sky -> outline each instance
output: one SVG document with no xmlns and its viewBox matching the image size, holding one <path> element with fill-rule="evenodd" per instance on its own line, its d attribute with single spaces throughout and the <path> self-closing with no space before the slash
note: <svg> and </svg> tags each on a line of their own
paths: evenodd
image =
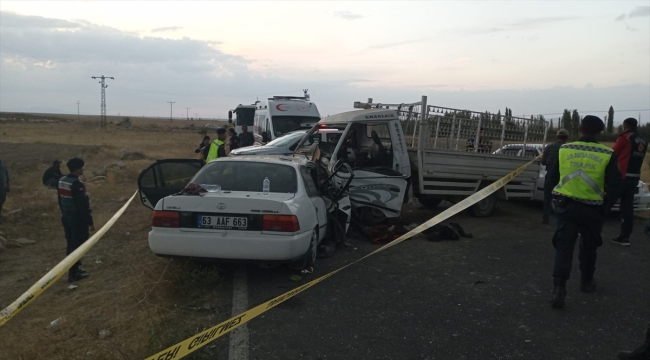
<svg viewBox="0 0 650 360">
<path fill-rule="evenodd" d="M 424 94 L 431 105 L 492 112 L 510 107 L 515 115 L 546 114 L 546 118 L 555 118 L 566 108 L 603 117 L 611 105 L 616 109 L 616 121 L 641 114 L 642 122 L 650 121 L 650 1 L 391 1 L 375 2 L 259 1 L 200 1 L 104 1 L 0 1 L 0 111 L 76 113 L 78 100 L 81 114 L 100 114 L 100 85 L 91 76 L 111 76 L 106 93 L 108 115 L 169 117 L 172 100 L 174 117 L 225 118 L 229 109 L 275 95 L 301 95 L 306 88 L 323 116 L 351 110 L 353 102 L 372 98 L 378 103 L 407 103 L 419 101 Z"/>
</svg>

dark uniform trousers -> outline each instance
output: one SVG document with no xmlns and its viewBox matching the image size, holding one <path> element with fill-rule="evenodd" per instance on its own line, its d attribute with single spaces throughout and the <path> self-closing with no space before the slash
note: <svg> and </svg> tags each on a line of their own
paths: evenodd
<svg viewBox="0 0 650 360">
<path fill-rule="evenodd" d="M 549 215 L 553 212 L 552 205 L 553 197 L 553 193 L 552 195 L 553 190 L 557 184 L 553 184 L 551 179 L 550 181 L 550 175 L 548 171 L 545 176 L 544 187 L 544 198 L 543 209 L 544 215 Z"/>
<path fill-rule="evenodd" d="M 579 255 L 580 267 L 583 279 L 590 280 L 594 275 L 597 256 L 597 250 L 602 244 L 601 231 L 604 218 L 603 205 L 589 205 L 564 198 L 566 202 L 564 206 L 556 203 L 555 211 L 557 219 L 557 228 L 553 240 L 553 244 L 556 250 L 553 277 L 569 280 L 571 271 L 575 244 L 580 233 Z"/>
<path fill-rule="evenodd" d="M 77 216 L 69 216 L 63 215 L 61 220 L 64 228 L 64 231 L 67 244 L 67 250 L 66 254 L 69 255 L 86 241 L 89 237 L 89 226 Z M 77 261 L 69 270 L 70 275 L 75 275 L 79 268 L 82 264 L 81 261 Z"/>
<path fill-rule="evenodd" d="M 639 178 L 627 178 L 622 180 L 619 187 L 618 186 L 616 197 L 620 199 L 620 208 L 622 222 L 620 235 L 625 238 L 629 238 L 632 232 L 634 223 L 634 197 L 638 190 Z"/>
</svg>

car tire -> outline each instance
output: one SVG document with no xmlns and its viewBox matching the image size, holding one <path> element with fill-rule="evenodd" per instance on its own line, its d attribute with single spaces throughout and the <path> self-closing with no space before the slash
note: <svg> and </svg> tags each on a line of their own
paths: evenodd
<svg viewBox="0 0 650 360">
<path fill-rule="evenodd" d="M 312 234 L 309 247 L 304 255 L 298 260 L 288 264 L 288 267 L 295 270 L 300 270 L 307 269 L 314 266 L 317 258 L 318 238 L 318 232 L 316 228 L 312 230 Z"/>
<path fill-rule="evenodd" d="M 419 198 L 418 197 L 418 202 L 424 206 L 430 209 L 433 209 L 437 207 L 442 201 L 442 199 L 430 197 L 428 196 L 424 196 Z"/>
<path fill-rule="evenodd" d="M 473 205 L 468 209 L 471 216 L 479 218 L 488 217 L 494 214 L 496 210 L 498 202 L 498 195 L 496 192 L 492 194 Z"/>
</svg>

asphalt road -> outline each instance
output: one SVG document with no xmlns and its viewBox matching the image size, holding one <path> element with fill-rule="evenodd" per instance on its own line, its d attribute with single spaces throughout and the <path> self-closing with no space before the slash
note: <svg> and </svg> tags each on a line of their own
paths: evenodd
<svg viewBox="0 0 650 360">
<path fill-rule="evenodd" d="M 603 234 L 605 243 L 600 249 L 596 276 L 600 286 L 596 294 L 579 293 L 579 274 L 576 249 L 573 274 L 568 286 L 567 307 L 563 310 L 552 309 L 548 302 L 552 285 L 551 275 L 553 250 L 550 240 L 555 227 L 540 225 L 541 211 L 539 204 L 524 202 L 502 202 L 498 213 L 491 218 L 477 219 L 462 213 L 453 218 L 475 237 L 456 241 L 430 242 L 420 235 L 347 269 L 248 323 L 249 359 L 560 359 L 613 359 L 618 351 L 637 346 L 650 319 L 650 240 L 643 235 L 643 224 L 637 222 L 631 247 L 623 248 L 610 242 L 618 233 L 618 221 L 611 217 L 605 224 Z M 355 240 L 356 249 L 345 249 L 328 259 L 319 259 L 315 273 L 295 282 L 288 278 L 294 273 L 284 268 L 266 269 L 247 266 L 248 305 L 252 307 L 354 260 L 377 248 L 372 243 Z M 408 207 L 404 219 L 420 224 L 442 210 L 419 210 Z"/>
</svg>

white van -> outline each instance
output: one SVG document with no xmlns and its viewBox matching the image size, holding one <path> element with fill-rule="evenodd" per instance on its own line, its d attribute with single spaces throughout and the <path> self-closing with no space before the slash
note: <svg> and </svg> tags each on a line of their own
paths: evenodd
<svg viewBox="0 0 650 360">
<path fill-rule="evenodd" d="M 290 132 L 303 129 L 308 130 L 319 121 L 321 117 L 316 105 L 311 101 L 305 89 L 305 95 L 301 97 L 291 96 L 275 96 L 259 102 L 256 105 L 253 131 L 256 143 L 266 143 Z"/>
</svg>

